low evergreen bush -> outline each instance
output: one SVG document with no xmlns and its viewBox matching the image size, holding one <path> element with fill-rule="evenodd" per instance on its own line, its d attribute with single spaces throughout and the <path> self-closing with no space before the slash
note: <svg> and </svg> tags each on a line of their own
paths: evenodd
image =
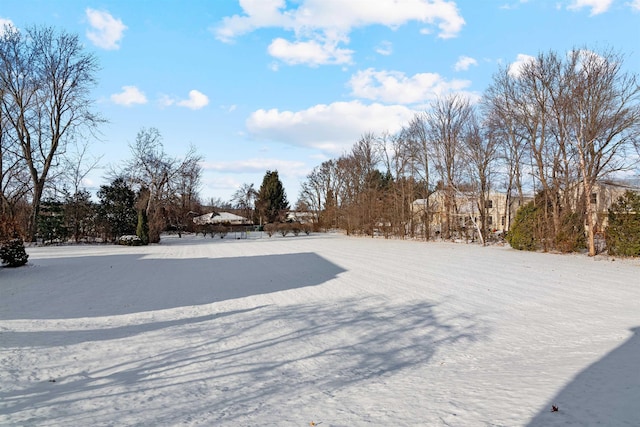
<svg viewBox="0 0 640 427">
<path fill-rule="evenodd" d="M 10 267 L 18 267 L 27 264 L 28 258 L 23 241 L 19 237 L 2 242 L 0 245 L 0 257 L 3 266 Z"/>
<path fill-rule="evenodd" d="M 0 215 L 0 259 L 2 266 L 11 267 L 18 267 L 27 263 L 29 255 L 26 252 L 23 240 L 19 237 L 20 235 L 15 220 L 5 215 Z"/>
<path fill-rule="evenodd" d="M 640 256 L 640 194 L 627 191 L 616 203 L 611 206 L 608 216 L 608 226 L 606 230 L 606 242 L 609 255 L 629 256 Z"/>
<path fill-rule="evenodd" d="M 519 250 L 535 251 L 539 249 L 535 233 L 538 217 L 540 215 L 539 208 L 532 202 L 529 203 L 521 207 L 516 214 L 514 221 L 509 231 L 506 236 L 506 239 L 512 248 Z"/>
<path fill-rule="evenodd" d="M 560 251 L 565 253 L 578 252 L 586 247 L 586 240 L 583 221 L 581 215 L 577 213 L 570 213 L 563 216 L 562 219 L 561 229 L 556 236 L 555 241 L 555 248 Z"/>
</svg>

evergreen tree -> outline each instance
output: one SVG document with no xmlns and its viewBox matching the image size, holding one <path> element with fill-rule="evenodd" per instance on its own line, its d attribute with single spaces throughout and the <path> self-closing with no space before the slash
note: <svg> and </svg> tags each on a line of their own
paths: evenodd
<svg viewBox="0 0 640 427">
<path fill-rule="evenodd" d="M 148 220 L 145 209 L 138 209 L 138 222 L 136 231 L 136 235 L 140 238 L 142 244 L 146 246 L 149 242 L 149 227 Z"/>
<path fill-rule="evenodd" d="M 608 216 L 609 223 L 607 228 L 606 239 L 609 254 L 613 255 L 632 256 L 640 256 L 640 195 L 628 191 L 610 208 Z"/>
<path fill-rule="evenodd" d="M 26 252 L 23 241 L 20 237 L 17 226 L 14 220 L 6 215 L 0 213 L 0 265 L 8 267 L 18 267 L 27 263 L 29 255 Z"/>
<path fill-rule="evenodd" d="M 542 215 L 539 207 L 534 202 L 530 202 L 520 208 L 517 213 L 512 225 L 506 237 L 506 239 L 512 248 L 519 250 L 535 251 L 539 249 L 538 235 L 539 223 Z"/>
<path fill-rule="evenodd" d="M 37 232 L 38 236 L 42 238 L 44 243 L 48 242 L 52 243 L 56 240 L 63 241 L 68 238 L 68 231 L 66 224 L 64 206 L 60 201 L 49 199 L 41 203 L 40 215 L 38 217 L 38 221 Z"/>
<path fill-rule="evenodd" d="M 94 233 L 95 207 L 91 200 L 91 194 L 86 190 L 78 190 L 75 194 L 65 196 L 64 211 L 65 225 L 67 230 L 76 242 L 90 234 Z"/>
<path fill-rule="evenodd" d="M 105 228 L 105 234 L 113 240 L 120 236 L 135 234 L 137 223 L 137 213 L 135 207 L 135 203 L 136 197 L 135 193 L 122 178 L 116 178 L 110 185 L 101 187 L 97 194 L 100 199 L 99 216 Z"/>
<path fill-rule="evenodd" d="M 263 179 L 255 204 L 256 208 L 256 212 L 259 218 L 260 224 L 270 223 L 282 221 L 286 213 L 289 209 L 289 205 L 284 188 L 279 178 L 277 171 L 267 171 Z"/>
</svg>

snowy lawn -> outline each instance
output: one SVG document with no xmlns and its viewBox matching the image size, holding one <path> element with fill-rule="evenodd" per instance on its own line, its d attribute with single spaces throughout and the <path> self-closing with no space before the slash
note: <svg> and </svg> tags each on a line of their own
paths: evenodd
<svg viewBox="0 0 640 427">
<path fill-rule="evenodd" d="M 520 252 L 500 247 L 358 238 L 321 235 L 249 240 L 165 237 L 160 245 L 145 247 L 99 246 L 32 247 L 27 267 L 0 270 L 0 425 L 75 426 L 310 426 L 531 426 L 640 425 L 640 260 Z"/>
</svg>

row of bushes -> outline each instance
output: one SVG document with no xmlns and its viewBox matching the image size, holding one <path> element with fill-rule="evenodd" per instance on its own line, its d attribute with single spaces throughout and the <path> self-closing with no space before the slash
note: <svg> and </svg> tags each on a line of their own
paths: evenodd
<svg viewBox="0 0 640 427">
<path fill-rule="evenodd" d="M 308 235 L 312 232 L 313 227 L 312 224 L 304 224 L 296 222 L 288 222 L 284 223 L 272 223 L 264 225 L 263 229 L 267 234 L 270 237 L 277 233 L 281 234 L 284 237 L 290 234 L 297 236 L 302 232 Z"/>
<path fill-rule="evenodd" d="M 212 238 L 218 235 L 223 239 L 229 232 L 232 229 L 230 225 L 226 226 L 221 224 L 201 224 L 196 226 L 195 231 L 196 236 L 201 232 L 205 238 L 209 233 Z"/>
<path fill-rule="evenodd" d="M 552 247 L 564 252 L 575 252 L 586 248 L 586 243 L 583 220 L 580 214 L 570 212 L 561 216 L 560 229 L 553 242 L 548 241 L 548 236 L 552 234 L 547 228 L 551 225 L 544 219 L 544 207 L 535 202 L 530 202 L 519 209 L 512 225 L 505 238 L 513 249 L 532 251 L 545 250 Z M 640 195 L 629 191 L 610 207 L 607 219 L 609 223 L 603 233 L 609 255 L 628 256 L 640 257 Z"/>
</svg>

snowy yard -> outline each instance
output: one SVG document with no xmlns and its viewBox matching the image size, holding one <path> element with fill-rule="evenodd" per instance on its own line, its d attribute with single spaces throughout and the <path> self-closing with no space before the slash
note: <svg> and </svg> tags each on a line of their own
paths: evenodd
<svg viewBox="0 0 640 427">
<path fill-rule="evenodd" d="M 0 425 L 57 426 L 312 426 L 531 426 L 640 425 L 640 260 L 517 252 L 508 248 L 317 235 L 244 240 L 166 237 L 161 244 L 147 247 L 95 246 L 32 247 L 27 267 L 0 270 Z"/>
</svg>

